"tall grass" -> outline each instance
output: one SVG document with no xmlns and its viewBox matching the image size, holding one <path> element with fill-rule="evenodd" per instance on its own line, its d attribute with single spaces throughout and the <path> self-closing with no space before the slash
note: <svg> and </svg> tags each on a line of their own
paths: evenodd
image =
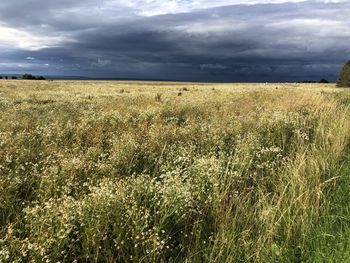
<svg viewBox="0 0 350 263">
<path fill-rule="evenodd" d="M 13 82 L 2 82 L 0 105 L 0 205 L 0 262 L 74 262 L 292 262 L 305 260 L 310 254 L 310 237 L 329 205 L 327 190 L 336 180 L 340 159 L 349 139 L 349 123 L 348 111 L 331 92 L 329 87 L 323 92 L 307 88 L 264 87 L 244 90 L 217 85 L 214 90 L 210 85 L 142 83 L 106 83 L 53 82 L 49 83 Z M 185 85 L 187 91 L 178 95 Z"/>
</svg>

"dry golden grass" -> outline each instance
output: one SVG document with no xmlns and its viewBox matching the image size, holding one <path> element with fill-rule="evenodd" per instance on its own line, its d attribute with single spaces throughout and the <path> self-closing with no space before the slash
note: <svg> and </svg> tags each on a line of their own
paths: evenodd
<svg viewBox="0 0 350 263">
<path fill-rule="evenodd" d="M 307 238 L 327 204 L 326 188 L 335 181 L 340 158 L 348 142 L 350 125 L 347 108 L 342 103 L 341 91 L 333 85 L 313 84 L 225 84 L 95 81 L 0 81 L 0 189 L 0 262 L 39 262 L 43 261 L 80 262 L 248 262 L 303 261 L 308 255 Z"/>
</svg>

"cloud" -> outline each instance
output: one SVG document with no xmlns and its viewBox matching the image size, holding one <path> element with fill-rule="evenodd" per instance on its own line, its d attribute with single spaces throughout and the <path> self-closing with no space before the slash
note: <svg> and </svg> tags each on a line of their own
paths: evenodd
<svg viewBox="0 0 350 263">
<path fill-rule="evenodd" d="M 137 0 L 130 0 L 126 1 L 108 1 L 113 3 L 115 3 L 109 6 L 118 6 L 122 5 L 130 8 L 136 11 L 139 15 L 150 16 L 166 14 L 174 14 L 179 13 L 190 12 L 196 10 L 206 9 L 225 6 L 236 5 L 245 5 L 268 4 L 279 4 L 287 2 L 291 3 L 295 3 L 304 2 L 305 0 L 242 0 L 218 0 L 214 1 L 210 0 L 190 0 L 186 1 L 182 0 L 155 0 L 151 1 Z M 345 2 L 345 0 L 319 0 L 314 2 L 325 3 L 338 3 Z"/>
<path fill-rule="evenodd" d="M 219 64 L 201 64 L 200 67 L 202 69 L 211 69 L 224 70 L 228 68 L 229 67 Z"/>
<path fill-rule="evenodd" d="M 325 77 L 334 80 L 341 65 L 350 55 L 350 20 L 349 16 L 350 6 L 349 1 L 250 1 L 224 0 L 212 1 L 207 0 L 185 1 L 143 1 L 137 0 L 121 1 L 113 0 L 107 1 L 87 0 L 82 2 L 65 0 L 49 1 L 29 0 L 25 2 L 18 0 L 0 2 L 0 58 L 2 62 L 0 70 L 16 69 L 16 65 L 30 65 L 34 71 L 52 74 L 81 75 L 102 77 L 161 78 L 188 80 L 229 81 L 244 81 L 297 80 Z M 17 8 L 21 4 L 24 8 Z M 27 58 L 23 63 L 23 57 Z"/>
<path fill-rule="evenodd" d="M 111 61 L 108 59 L 102 59 L 98 58 L 97 61 L 92 63 L 92 66 L 99 67 L 105 67 L 111 64 Z"/>
<path fill-rule="evenodd" d="M 8 46 L 20 48 L 20 49 L 37 50 L 49 47 L 57 46 L 58 45 L 67 39 L 62 36 L 53 36 L 45 34 L 38 34 L 15 28 L 8 27 L 6 26 L 0 25 L 0 47 L 4 47 Z"/>
</svg>

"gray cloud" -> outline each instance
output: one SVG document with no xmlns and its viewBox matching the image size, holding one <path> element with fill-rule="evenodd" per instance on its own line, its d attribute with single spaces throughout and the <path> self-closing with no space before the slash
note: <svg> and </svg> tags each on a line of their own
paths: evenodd
<svg viewBox="0 0 350 263">
<path fill-rule="evenodd" d="M 220 64 L 201 64 L 200 67 L 202 69 L 211 69 L 224 70 L 228 68 L 227 66 Z"/>
<path fill-rule="evenodd" d="M 49 1 L 30 0 L 26 2 L 15 0 L 0 4 L 0 34 L 2 26 L 40 36 L 43 40 L 30 45 L 31 37 L 21 33 L 28 45 L 18 45 L 15 38 L 12 46 L 0 51 L 0 70 L 19 72 L 30 69 L 34 72 L 50 74 L 81 75 L 98 77 L 135 78 L 162 78 L 188 80 L 227 81 L 297 81 L 305 79 L 318 79 L 324 77 L 334 80 L 343 62 L 350 57 L 350 29 L 350 2 L 330 3 L 311 1 L 296 3 L 242 5 L 235 5 L 188 11 L 184 13 L 169 14 L 147 17 L 139 15 L 128 5 L 114 5 L 108 8 L 102 4 L 100 9 L 99 2 L 94 0 L 81 2 L 65 0 Z"/>
</svg>

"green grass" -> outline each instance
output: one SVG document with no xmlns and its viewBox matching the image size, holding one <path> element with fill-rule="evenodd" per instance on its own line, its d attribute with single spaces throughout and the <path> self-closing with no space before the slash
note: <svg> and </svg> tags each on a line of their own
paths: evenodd
<svg viewBox="0 0 350 263">
<path fill-rule="evenodd" d="M 316 222 L 314 227 L 308 236 L 307 241 L 307 250 L 303 258 L 303 262 L 350 262 L 350 178 L 350 150 L 347 149 L 341 162 L 340 161 L 341 166 L 334 181 L 330 182 L 324 194 L 327 199 L 327 201 L 318 221 Z"/>
<path fill-rule="evenodd" d="M 349 229 L 349 160 L 347 148 L 349 143 L 350 120 L 347 107 L 348 95 L 337 90 L 331 85 L 246 85 L 175 83 L 91 82 L 55 82 L 5 81 L 0 83 L 0 190 L 0 262 L 276 262 L 347 262 Z"/>
<path fill-rule="evenodd" d="M 345 158 L 343 166 L 339 173 L 339 177 L 330 185 L 325 193 L 328 201 L 319 219 L 315 224 L 314 228 L 307 237 L 307 241 L 306 250 L 303 256 L 303 262 L 350 262 L 350 207 L 349 203 L 350 197 L 350 161 L 349 152 L 347 152 Z"/>
</svg>

